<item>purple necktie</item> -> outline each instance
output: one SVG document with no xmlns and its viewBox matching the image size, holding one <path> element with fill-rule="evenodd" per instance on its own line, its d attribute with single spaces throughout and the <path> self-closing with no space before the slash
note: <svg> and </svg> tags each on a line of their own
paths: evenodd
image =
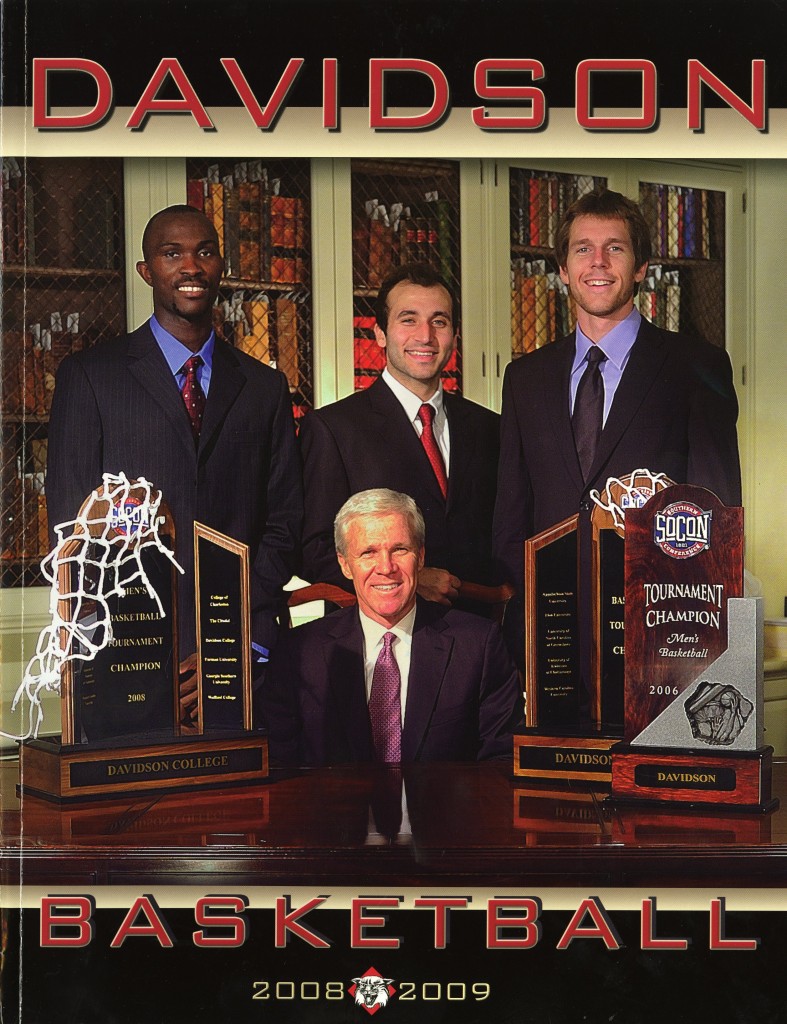
<svg viewBox="0 0 787 1024">
<path fill-rule="evenodd" d="M 189 358 L 183 366 L 182 371 L 185 375 L 185 379 L 181 389 L 181 392 L 191 425 L 195 443 L 199 440 L 201 427 L 206 401 L 206 397 L 197 377 L 197 369 L 202 363 L 202 359 L 198 354 Z"/>
<path fill-rule="evenodd" d="M 383 637 L 383 646 L 374 668 L 370 698 L 368 703 L 376 760 L 386 763 L 396 763 L 401 761 L 401 679 L 399 669 L 392 648 L 395 635 L 388 631 Z"/>
<path fill-rule="evenodd" d="M 433 420 L 436 412 L 432 405 L 426 403 L 421 405 L 418 416 L 423 426 L 421 441 L 434 472 L 444 498 L 447 496 L 448 484 L 444 461 L 433 431 Z"/>
<path fill-rule="evenodd" d="M 593 463 L 602 428 L 604 401 L 604 387 L 600 364 L 607 359 L 605 353 L 594 343 L 587 353 L 587 366 L 580 379 L 575 399 L 572 417 L 572 425 L 576 448 L 584 480 L 587 481 L 589 472 Z"/>
</svg>

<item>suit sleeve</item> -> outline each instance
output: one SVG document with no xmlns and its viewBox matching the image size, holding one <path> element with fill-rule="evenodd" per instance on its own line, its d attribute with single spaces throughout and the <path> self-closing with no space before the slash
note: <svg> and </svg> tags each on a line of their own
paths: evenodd
<svg viewBox="0 0 787 1024">
<path fill-rule="evenodd" d="M 270 454 L 265 505 L 265 521 L 261 525 L 260 539 L 252 568 L 256 586 L 253 596 L 254 604 L 252 611 L 252 640 L 270 648 L 274 639 L 272 621 L 281 604 L 283 587 L 298 568 L 298 551 L 303 512 L 303 492 L 288 385 L 284 374 L 278 374 L 278 392 L 271 430 Z"/>
<path fill-rule="evenodd" d="M 350 486 L 342 454 L 334 434 L 318 413 L 310 413 L 303 419 L 299 437 L 304 480 L 305 506 L 303 538 L 303 570 L 305 578 L 312 583 L 320 582 L 333 584 L 351 590 L 346 578 L 342 575 L 337 560 L 333 536 L 333 523 L 336 513 L 350 496 Z"/>
<path fill-rule="evenodd" d="M 255 692 L 255 725 L 263 727 L 268 734 L 269 754 L 273 766 L 279 767 L 300 765 L 302 761 L 301 737 L 302 727 L 298 701 L 297 669 L 295 651 L 297 645 L 296 630 L 290 630 L 276 647 L 261 685 Z"/>
<path fill-rule="evenodd" d="M 531 482 L 522 442 L 522 432 L 517 413 L 512 376 L 512 363 L 505 372 L 502 405 L 500 457 L 493 529 L 494 552 L 499 572 L 520 591 L 523 585 L 524 561 L 523 541 L 533 533 L 533 506 Z"/>
<path fill-rule="evenodd" d="M 511 757 L 513 748 L 513 733 L 524 724 L 524 705 L 518 673 L 506 648 L 501 630 L 493 623 L 487 636 L 480 696 L 479 719 L 479 743 L 478 761 L 499 757 Z"/>
<path fill-rule="evenodd" d="M 687 481 L 712 490 L 727 506 L 738 506 L 742 503 L 741 492 L 741 474 L 736 425 L 738 405 L 734 387 L 731 362 L 726 351 L 706 344 L 702 358 L 697 358 L 695 365 L 696 383 L 689 420 Z"/>
<path fill-rule="evenodd" d="M 54 527 L 75 518 L 84 500 L 102 482 L 103 447 L 102 424 L 96 396 L 81 362 L 68 356 L 61 364 L 57 372 L 49 424 L 47 460 L 46 491 L 50 544 L 56 541 Z"/>
</svg>

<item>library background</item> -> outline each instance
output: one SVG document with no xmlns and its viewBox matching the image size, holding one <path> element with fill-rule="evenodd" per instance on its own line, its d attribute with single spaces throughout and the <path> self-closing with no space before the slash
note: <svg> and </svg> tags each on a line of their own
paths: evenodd
<svg viewBox="0 0 787 1024">
<path fill-rule="evenodd" d="M 186 202 L 202 208 L 216 225 L 226 269 L 215 314 L 216 331 L 235 346 L 284 371 L 289 381 L 295 418 L 370 384 L 385 364 L 372 332 L 374 299 L 385 275 L 400 262 L 428 261 L 448 279 L 461 299 L 460 346 L 444 372 L 444 386 L 499 411 L 502 374 L 508 362 L 574 329 L 573 311 L 552 255 L 556 226 L 564 209 L 580 194 L 604 185 L 637 199 L 651 228 L 653 259 L 637 300 L 642 313 L 660 326 L 701 336 L 730 352 L 741 410 L 739 425 L 746 517 L 746 563 L 752 586 L 766 598 L 766 740 L 787 754 L 787 564 L 783 379 L 787 374 L 787 349 L 782 338 L 785 311 L 781 250 L 787 224 L 784 202 L 787 165 L 784 161 L 572 161 L 259 159 L 240 156 L 220 159 L 2 158 L 2 459 L 0 473 L 3 675 L 0 716 L 4 732 L 17 730 L 9 705 L 49 610 L 38 564 L 47 551 L 45 478 L 48 416 L 57 365 L 67 353 L 105 341 L 143 322 L 151 313 L 150 292 L 135 272 L 142 232 L 149 215 L 168 204 Z M 59 717 L 47 711 L 46 725 Z"/>
</svg>

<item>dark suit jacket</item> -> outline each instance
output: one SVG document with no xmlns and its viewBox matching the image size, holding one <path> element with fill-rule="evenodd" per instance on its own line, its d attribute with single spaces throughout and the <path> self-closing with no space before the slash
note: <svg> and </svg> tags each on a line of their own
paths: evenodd
<svg viewBox="0 0 787 1024">
<path fill-rule="evenodd" d="M 523 703 L 516 671 L 506 651 L 499 627 L 485 618 L 419 600 L 414 627 L 402 739 L 402 756 L 404 761 L 477 760 L 512 755 L 512 731 L 523 721 Z M 352 606 L 291 630 L 275 650 L 265 683 L 261 690 L 262 718 L 269 731 L 272 758 L 279 763 L 317 765 L 374 760 L 373 743 L 365 690 L 363 635 L 357 608 Z"/>
<path fill-rule="evenodd" d="M 587 482 L 583 482 L 572 433 L 569 410 L 569 378 L 576 347 L 573 334 L 509 364 L 504 378 L 499 478 L 494 530 L 496 555 L 509 582 L 522 589 L 524 540 L 578 512 L 590 515 L 589 489 L 603 489 L 609 476 L 621 476 L 641 467 L 664 474 L 677 483 L 688 482 L 712 489 L 728 506 L 741 504 L 741 481 L 736 429 L 737 405 L 729 356 L 710 344 L 660 329 L 643 319 L 602 433 L 596 457 Z"/>
<path fill-rule="evenodd" d="M 142 476 L 160 490 L 173 515 L 176 529 L 176 558 L 187 571 L 179 586 L 180 653 L 183 657 L 195 650 L 193 554 L 193 520 L 197 520 L 250 546 L 252 640 L 269 647 L 274 637 L 273 617 L 281 601 L 281 586 L 291 577 L 302 514 L 302 488 L 287 381 L 282 374 L 217 340 L 198 450 L 194 444 L 188 417 L 174 378 L 147 323 L 131 334 L 64 359 L 58 371 L 50 419 L 46 489 L 50 527 L 75 517 L 83 501 L 101 481 L 103 472 L 124 472 L 130 480 Z"/>
<path fill-rule="evenodd" d="M 426 565 L 450 570 L 462 580 L 487 584 L 496 582 L 491 555 L 491 536 L 499 445 L 499 416 L 460 396 L 444 393 L 451 448 L 447 501 L 443 497 L 425 451 L 397 398 L 381 378 L 367 389 L 307 415 L 302 422 L 299 437 L 304 468 L 305 503 L 303 576 L 311 582 L 329 582 L 350 589 L 338 566 L 333 540 L 333 519 L 350 495 L 369 488 L 385 487 L 411 495 L 423 513 L 426 526 Z"/>
</svg>

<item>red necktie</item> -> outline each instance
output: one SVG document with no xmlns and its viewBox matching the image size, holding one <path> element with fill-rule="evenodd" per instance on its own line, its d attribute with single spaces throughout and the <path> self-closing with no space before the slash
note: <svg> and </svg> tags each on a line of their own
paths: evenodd
<svg viewBox="0 0 787 1024">
<path fill-rule="evenodd" d="M 199 440 L 202 420 L 206 402 L 206 397 L 197 377 L 197 369 L 202 363 L 202 359 L 198 354 L 189 358 L 182 368 L 185 378 L 181 392 L 191 425 L 195 443 Z"/>
<path fill-rule="evenodd" d="M 371 691 L 368 707 L 370 716 L 376 760 L 386 763 L 396 763 L 401 761 L 401 679 L 399 669 L 392 648 L 395 635 L 388 631 L 383 637 L 383 646 L 374 668 Z"/>
<path fill-rule="evenodd" d="M 418 416 L 423 426 L 421 441 L 434 472 L 444 498 L 447 496 L 448 484 L 444 461 L 433 431 L 433 420 L 436 412 L 432 405 L 426 403 L 421 405 Z"/>
</svg>

